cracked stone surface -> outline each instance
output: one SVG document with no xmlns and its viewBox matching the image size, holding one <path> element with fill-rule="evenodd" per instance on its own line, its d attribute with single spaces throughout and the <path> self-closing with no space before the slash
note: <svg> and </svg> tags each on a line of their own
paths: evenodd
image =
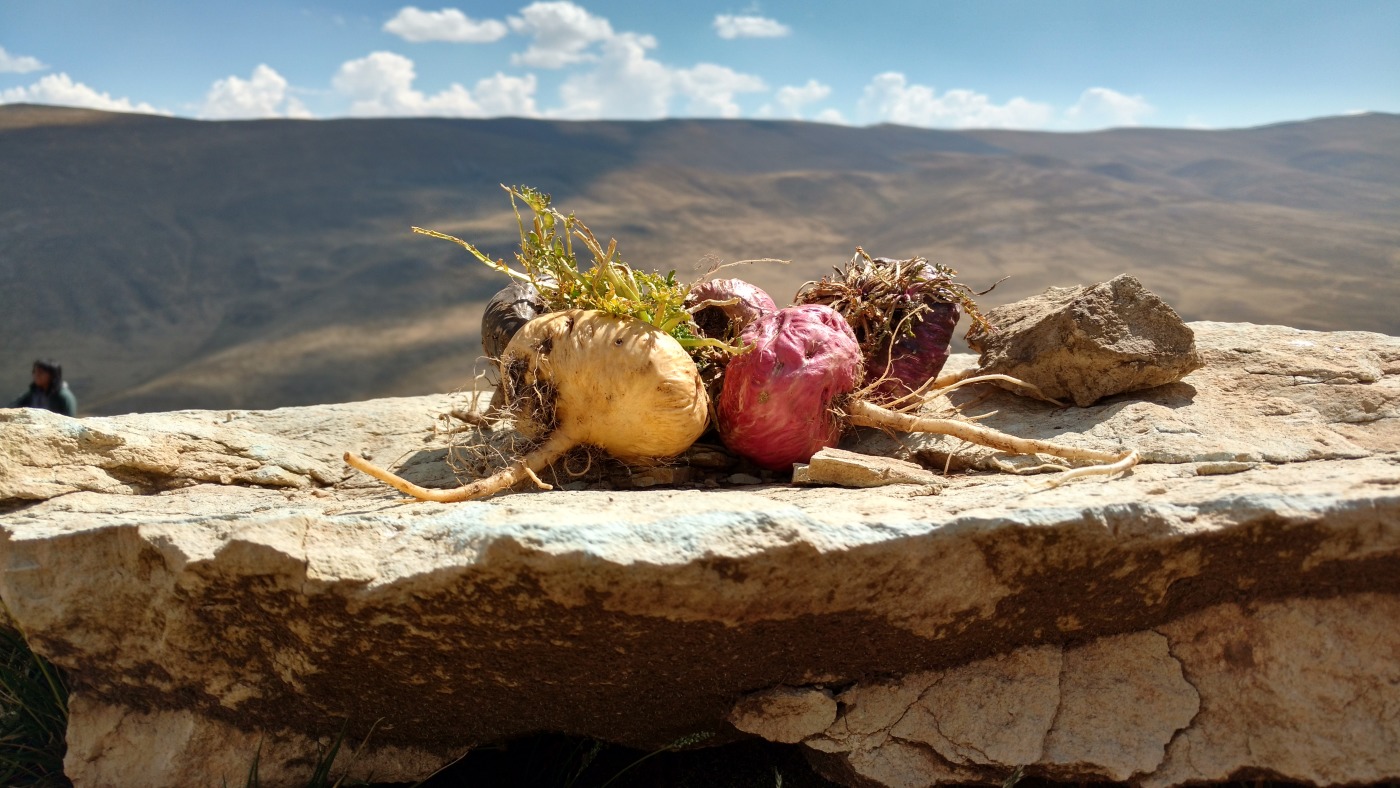
<svg viewBox="0 0 1400 788">
<path fill-rule="evenodd" d="M 1188 726 L 1200 707 L 1198 693 L 1183 677 L 1180 664 L 1168 651 L 1166 638 L 1152 631 L 1101 638 L 1071 649 L 1049 646 L 1028 647 L 947 670 L 905 676 L 894 685 L 855 686 L 837 698 L 847 710 L 825 733 L 806 742 L 830 768 L 833 755 L 863 751 L 860 759 L 846 759 L 844 766 L 866 780 L 885 785 L 927 785 L 928 763 L 935 763 L 943 781 L 999 782 L 1018 767 L 1030 767 L 1049 777 L 1123 780 L 1157 768 L 1174 733 Z M 914 773 L 906 773 L 910 746 L 928 748 Z M 891 742 L 897 746 L 889 759 L 881 756 Z"/>
<path fill-rule="evenodd" d="M 1400 596 L 1363 594 L 1324 600 L 1303 600 L 1290 604 L 1229 604 L 1201 611 L 1162 627 L 1190 680 L 1202 695 L 1201 712 L 1171 743 L 1161 766 L 1143 779 L 1144 786 L 1170 786 L 1186 780 L 1222 780 L 1238 775 L 1301 775 L 1318 784 L 1365 783 L 1395 780 L 1400 750 L 1400 621 Z"/>
<path fill-rule="evenodd" d="M 905 676 L 898 681 L 856 686 L 836 697 L 844 711 L 827 730 L 804 741 L 828 777 L 850 785 L 915 786 L 938 782 L 999 783 L 1016 770 L 1058 779 L 1128 781 L 1149 787 L 1238 780 L 1250 777 L 1303 780 L 1322 785 L 1392 781 L 1400 763 L 1400 595 L 1357 594 L 1343 597 L 1213 606 L 1151 631 L 1099 638 L 1072 648 L 1030 647 L 949 670 Z"/>
<path fill-rule="evenodd" d="M 1200 708 L 1199 693 L 1184 677 L 1181 664 L 1170 652 L 1167 637 L 1151 631 L 1102 638 L 1066 651 L 1059 681 L 1060 696 L 1055 725 L 1046 734 L 1040 760 L 1049 771 L 1080 776 L 1090 772 L 1118 782 L 1152 771 L 1163 761 L 1165 748 L 1177 732 L 1188 727 Z"/>
<path fill-rule="evenodd" d="M 716 744 L 753 734 L 800 743 L 823 772 L 850 786 L 1003 781 L 1010 773 L 1162 786 L 1263 776 L 1328 784 L 1400 779 L 1400 377 L 1400 339 L 1361 333 L 1324 334 L 1277 327 L 1192 323 L 1205 366 L 1178 383 L 1065 410 L 998 390 L 961 389 L 929 407 L 957 407 L 999 430 L 1097 448 L 1140 447 L 1147 461 L 1122 478 L 1081 480 L 1047 491 L 1043 476 L 955 471 L 936 495 L 923 485 L 846 489 L 769 484 L 532 491 L 454 505 L 414 503 L 339 464 L 341 451 L 360 451 L 428 486 L 454 483 L 437 415 L 463 403 L 441 396 L 254 412 L 188 412 L 74 420 L 39 411 L 0 410 L 0 597 L 36 649 L 66 670 L 74 687 L 67 772 L 77 786 L 240 783 L 261 740 L 264 785 L 297 785 L 309 771 L 305 749 L 342 729 L 356 742 L 382 717 L 362 757 L 379 780 L 414 781 L 473 747 L 538 730 L 580 734 L 651 749 L 702 731 Z M 960 468 L 1014 467 L 1018 459 L 931 442 L 861 434 L 846 445 Z"/>
<path fill-rule="evenodd" d="M 1190 723 L 1199 708 L 1197 692 L 1183 679 L 1179 663 L 1168 653 L 1164 637 L 1152 631 L 1101 638 L 1076 648 L 1028 647 L 947 670 L 909 675 L 892 684 L 856 686 L 838 697 L 846 712 L 824 734 L 806 741 L 836 778 L 858 776 L 879 785 L 927 785 L 930 762 L 942 781 L 998 782 L 1019 767 L 1031 767 L 1046 775 L 1122 780 L 1157 767 L 1172 736 Z M 909 771 L 911 748 L 927 748 L 914 771 Z"/>
</svg>

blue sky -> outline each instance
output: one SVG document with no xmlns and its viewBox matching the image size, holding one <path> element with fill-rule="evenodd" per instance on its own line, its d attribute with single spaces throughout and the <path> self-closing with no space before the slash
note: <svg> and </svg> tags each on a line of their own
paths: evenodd
<svg viewBox="0 0 1400 788">
<path fill-rule="evenodd" d="M 795 118 L 862 125 L 883 122 L 942 128 L 1000 127 L 1070 131 L 1115 126 L 1236 127 L 1363 111 L 1400 112 L 1400 0 L 1238 0 L 1109 0 L 813 3 L 783 0 L 666 3 L 620 0 L 448 3 L 214 1 L 0 0 L 0 102 L 53 103 L 204 118 L 404 116 L 615 118 L 698 117 Z"/>
</svg>

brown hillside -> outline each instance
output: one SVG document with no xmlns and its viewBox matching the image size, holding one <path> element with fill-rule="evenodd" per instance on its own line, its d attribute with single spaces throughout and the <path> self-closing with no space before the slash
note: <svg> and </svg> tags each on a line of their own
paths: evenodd
<svg viewBox="0 0 1400 788">
<path fill-rule="evenodd" d="M 454 245 L 408 234 L 413 223 L 461 235 L 502 256 L 512 250 L 515 223 L 498 183 L 525 183 L 549 191 L 602 235 L 617 236 L 625 259 L 642 266 L 693 271 L 703 258 L 785 257 L 795 262 L 748 272 L 783 302 L 801 282 L 848 258 L 857 243 L 883 256 L 920 254 L 954 266 L 974 285 L 1012 276 L 985 300 L 1003 304 L 1057 284 L 1083 283 L 1131 271 L 1188 318 L 1400 333 L 1400 116 L 1366 115 L 1231 131 L 1123 130 L 1089 134 L 930 131 L 888 126 L 861 129 L 792 122 L 711 121 L 581 122 L 418 119 L 208 122 L 15 105 L 0 109 L 0 380 L 19 394 L 34 356 L 61 358 L 87 413 L 183 408 L 252 408 L 432 392 L 470 385 L 480 305 L 501 283 Z"/>
</svg>

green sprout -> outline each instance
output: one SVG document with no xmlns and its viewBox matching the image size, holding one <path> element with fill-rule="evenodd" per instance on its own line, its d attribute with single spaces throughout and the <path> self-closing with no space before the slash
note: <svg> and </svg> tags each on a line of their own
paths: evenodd
<svg viewBox="0 0 1400 788">
<path fill-rule="evenodd" d="M 522 244 L 514 257 L 522 270 L 514 269 L 503 260 L 494 260 L 467 241 L 442 233 L 413 226 L 413 232 L 455 242 L 493 270 L 536 287 L 549 312 L 567 309 L 587 309 L 641 320 L 669 334 L 693 354 L 709 347 L 733 354 L 744 348 L 701 336 L 685 303 L 690 287 L 677 282 L 674 270 L 664 274 L 640 271 L 621 261 L 614 238 L 605 249 L 590 229 L 573 214 L 564 215 L 552 207 L 550 196 L 531 187 L 501 187 L 509 193 L 518 224 Z M 581 270 L 574 246 L 577 240 L 594 259 L 589 270 Z M 527 222 L 518 204 L 523 202 L 534 216 Z"/>
</svg>

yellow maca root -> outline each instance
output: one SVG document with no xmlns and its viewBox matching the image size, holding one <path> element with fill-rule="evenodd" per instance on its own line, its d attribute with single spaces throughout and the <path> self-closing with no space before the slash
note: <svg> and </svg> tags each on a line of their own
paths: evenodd
<svg viewBox="0 0 1400 788">
<path fill-rule="evenodd" d="M 347 452 L 346 463 L 420 500 L 455 502 L 487 497 L 532 477 L 575 446 L 588 445 L 601 448 L 621 461 L 647 465 L 684 452 L 705 430 L 709 416 L 706 394 L 695 363 L 677 341 L 662 330 L 634 318 L 612 316 L 593 310 L 567 310 L 540 316 L 525 324 L 510 341 L 500 359 L 504 407 L 515 413 L 517 430 L 540 445 L 500 472 L 455 489 L 428 489 L 414 484 Z"/>
</svg>

